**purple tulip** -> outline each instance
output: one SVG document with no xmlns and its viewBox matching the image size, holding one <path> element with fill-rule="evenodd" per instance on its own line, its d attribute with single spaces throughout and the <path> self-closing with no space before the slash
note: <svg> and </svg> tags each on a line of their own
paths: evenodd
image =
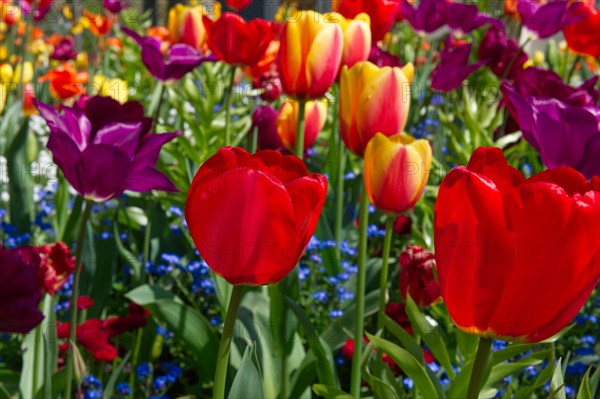
<svg viewBox="0 0 600 399">
<path fill-rule="evenodd" d="M 103 6 L 105 9 L 113 14 L 117 14 L 119 13 L 124 9 L 130 6 L 129 2 L 121 0 L 103 0 Z"/>
<path fill-rule="evenodd" d="M 26 247 L 10 250 L 5 250 L 0 245 L 0 281 L 2 286 L 0 292 L 0 332 L 7 333 L 27 333 L 40 324 L 44 317 L 38 308 L 39 303 L 42 297 L 42 290 L 37 281 L 37 275 L 41 260 L 39 255 L 32 247 Z"/>
<path fill-rule="evenodd" d="M 217 60 L 215 56 L 203 57 L 200 53 L 190 46 L 185 44 L 176 44 L 170 47 L 165 61 L 160 49 L 160 41 L 152 37 L 143 37 L 134 31 L 125 27 L 121 27 L 123 32 L 135 40 L 142 50 L 142 61 L 152 75 L 156 78 L 162 81 L 175 80 L 181 79 L 184 75 L 196 68 L 204 62 Z"/>
<path fill-rule="evenodd" d="M 515 84 L 504 81 L 501 88 L 505 102 L 512 117 L 517 121 L 525 139 L 537 150 L 544 164 L 550 168 L 567 166 L 575 168 L 589 179 L 594 176 L 600 175 L 600 108 L 592 103 L 584 105 L 571 105 L 576 98 L 575 103 L 579 102 L 582 93 L 588 91 L 586 88 L 573 89 L 570 95 L 563 89 L 556 92 L 556 86 L 552 85 L 547 86 L 561 97 L 567 96 L 565 101 L 557 98 L 543 97 L 540 93 L 528 94 L 527 89 L 521 94 Z"/>
<path fill-rule="evenodd" d="M 445 17 L 446 23 L 452 30 L 461 32 L 465 34 L 477 29 L 485 25 L 489 25 L 502 30 L 504 27 L 503 23 L 497 19 L 490 16 L 484 13 L 481 13 L 476 5 L 459 3 L 448 3 L 445 7 Z"/>
<path fill-rule="evenodd" d="M 120 195 L 126 190 L 141 192 L 156 190 L 173 192 L 177 190 L 171 181 L 154 167 L 162 146 L 177 137 L 181 132 L 168 133 L 159 135 L 150 133 L 151 119 L 144 117 L 142 105 L 132 100 L 122 105 L 109 97 L 93 97 L 85 102 L 83 109 L 65 107 L 62 115 L 49 105 L 36 101 L 36 105 L 41 115 L 46 121 L 51 131 L 47 146 L 53 155 L 54 161 L 62 171 L 66 179 L 81 196 L 96 201 L 104 201 Z"/>
<path fill-rule="evenodd" d="M 402 64 L 399 58 L 395 55 L 381 49 L 377 45 L 373 45 L 369 54 L 368 61 L 376 65 L 381 68 L 386 66 L 393 67 L 402 67 Z"/>
<path fill-rule="evenodd" d="M 479 46 L 478 55 L 481 60 L 485 61 L 495 75 L 499 77 L 514 80 L 523 70 L 523 65 L 528 59 L 526 53 L 521 49 L 516 41 L 507 37 L 505 32 L 495 27 L 491 27 L 486 32 Z"/>
<path fill-rule="evenodd" d="M 525 27 L 537 34 L 539 38 L 547 38 L 561 31 L 564 27 L 577 22 L 582 19 L 583 15 L 577 16 L 578 13 L 566 12 L 570 2 L 569 0 L 555 0 L 544 4 L 540 4 L 534 0 L 519 0 L 517 8 L 520 16 Z M 577 2 L 571 2 L 576 7 Z"/>
<path fill-rule="evenodd" d="M 53 52 L 50 56 L 51 59 L 59 61 L 66 61 L 77 58 L 77 52 L 74 51 L 74 42 L 71 37 L 67 37 L 63 39 L 54 47 Z"/>
<path fill-rule="evenodd" d="M 456 89 L 461 86 L 463 82 L 467 79 L 469 75 L 482 66 L 486 62 L 480 61 L 472 65 L 468 65 L 472 46 L 472 44 L 468 44 L 452 49 L 448 42 L 446 46 L 440 54 L 440 62 L 433 71 L 431 77 L 431 88 L 439 91 L 446 92 Z"/>
<path fill-rule="evenodd" d="M 278 116 L 278 112 L 270 105 L 265 105 L 257 107 L 252 116 L 253 125 L 252 128 L 258 128 L 258 148 L 262 150 L 272 149 L 273 150 L 280 150 L 285 148 L 277 131 L 276 120 Z"/>
<path fill-rule="evenodd" d="M 33 18 L 35 22 L 39 22 L 43 21 L 52 8 L 52 1 L 38 2 L 31 3 L 25 0 L 19 0 L 19 5 L 23 13 L 29 15 L 33 13 Z"/>
</svg>

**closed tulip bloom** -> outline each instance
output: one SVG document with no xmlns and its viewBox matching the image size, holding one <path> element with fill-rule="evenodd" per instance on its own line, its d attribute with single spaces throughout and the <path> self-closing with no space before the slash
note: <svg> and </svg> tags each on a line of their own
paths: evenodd
<svg viewBox="0 0 600 399">
<path fill-rule="evenodd" d="M 370 19 L 367 13 L 360 13 L 353 19 L 347 19 L 339 14 L 333 14 L 334 18 L 340 25 L 343 31 L 344 44 L 343 49 L 341 65 L 351 67 L 358 62 L 367 60 L 371 50 L 371 44 L 372 40 L 370 28 Z"/>
<path fill-rule="evenodd" d="M 202 19 L 204 15 L 209 15 L 208 10 L 202 6 L 196 6 L 192 7 L 181 4 L 177 4 L 169 10 L 167 26 L 170 34 L 170 42 L 177 43 L 186 44 L 198 50 L 203 51 L 206 47 L 206 31 Z M 220 14 L 219 2 L 213 11 L 217 18 Z"/>
<path fill-rule="evenodd" d="M 500 149 L 479 147 L 473 154 L 467 167 L 460 166 L 451 171 L 442 182 L 435 207 L 434 223 L 436 264 L 442 295 L 451 317 L 461 330 L 484 337 L 531 343 L 542 341 L 556 334 L 574 318 L 600 280 L 600 192 L 580 174 L 571 168 L 549 169 L 526 180 L 519 171 L 509 165 Z"/>
<path fill-rule="evenodd" d="M 273 284 L 279 281 L 293 269 L 302 255 L 315 230 L 327 193 L 327 181 L 324 175 L 309 174 L 303 162 L 297 157 L 283 155 L 277 151 L 264 150 L 251 155 L 243 149 L 226 147 L 221 149 L 204 163 L 193 180 L 187 199 L 185 213 L 190 232 L 200 254 L 213 271 L 235 285 L 256 285 Z"/>
<path fill-rule="evenodd" d="M 368 14 L 371 22 L 370 27 L 372 34 L 372 38 L 374 43 L 383 39 L 385 35 L 391 28 L 395 21 L 400 5 L 400 0 L 335 0 L 333 4 L 333 9 L 345 17 L 351 19 L 362 13 Z"/>
<path fill-rule="evenodd" d="M 428 140 L 417 140 L 405 134 L 400 134 L 389 137 L 378 133 L 370 141 L 365 151 L 364 158 L 364 178 L 365 188 L 371 201 L 375 207 L 384 212 L 397 215 L 406 211 L 413 207 L 421 197 L 428 179 L 432 160 L 432 150 Z"/>
<path fill-rule="evenodd" d="M 289 20 L 283 27 L 280 40 L 279 69 L 282 85 L 285 93 L 298 99 L 318 98 L 323 96 L 334 82 L 338 74 L 343 52 L 343 35 L 341 27 L 323 15 L 309 10 L 297 12 L 295 19 Z"/>
<path fill-rule="evenodd" d="M 138 192 L 146 192 L 151 190 L 178 191 L 172 182 L 154 167 L 163 145 L 179 136 L 180 132 L 161 134 L 150 134 L 152 118 L 146 118 L 141 104 L 134 102 L 128 102 L 122 105 L 113 99 L 105 97 L 93 97 L 85 102 L 85 109 L 63 107 L 63 115 L 50 106 L 38 101 L 36 103 L 41 115 L 46 121 L 51 131 L 47 146 L 52 153 L 54 161 L 62 171 L 66 179 L 81 196 L 94 201 L 104 201 L 120 195 L 126 190 Z"/>
<path fill-rule="evenodd" d="M 84 89 L 83 84 L 87 83 L 89 79 L 89 75 L 85 72 L 78 72 L 74 67 L 66 63 L 58 67 L 47 72 L 47 74 L 39 77 L 39 81 L 49 81 L 50 92 L 53 97 L 64 100 L 84 93 Z"/>
<path fill-rule="evenodd" d="M 377 132 L 389 136 L 400 133 L 404 130 L 409 111 L 410 101 L 409 80 L 401 68 L 394 67 L 386 67 L 380 68 L 367 61 L 358 63 L 351 68 L 343 67 L 340 77 L 340 131 L 345 144 L 350 151 L 357 155 L 362 157 L 368 142 Z M 407 64 L 405 71 L 412 71 L 412 64 Z"/>
<path fill-rule="evenodd" d="M 417 245 L 408 245 L 405 251 L 400 255 L 399 262 L 400 269 L 399 280 L 399 285 L 401 294 L 405 299 L 408 293 L 418 306 L 425 307 L 436 303 L 440 298 L 440 288 L 434 276 L 435 262 L 435 254 L 431 251 L 425 249 Z"/>
<path fill-rule="evenodd" d="M 299 110 L 299 102 L 287 100 L 282 104 L 276 121 L 277 127 L 277 131 L 282 142 L 289 151 L 294 151 L 296 144 L 297 127 Z M 304 151 L 312 147 L 319 133 L 324 127 L 327 117 L 327 106 L 325 102 L 318 101 L 316 102 L 310 101 L 305 104 L 305 122 Z"/>
<path fill-rule="evenodd" d="M 283 144 L 277 130 L 277 125 L 278 111 L 274 109 L 271 105 L 263 105 L 257 107 L 252 116 L 252 129 L 256 128 L 258 133 L 257 140 L 258 149 L 263 150 L 280 150 L 284 148 Z"/>
<path fill-rule="evenodd" d="M 39 303 L 42 297 L 42 291 L 36 279 L 41 260 L 35 248 L 27 247 L 10 250 L 3 249 L 0 244 L 0 332 L 7 333 L 27 333 L 38 325 L 44 317 L 38 308 Z"/>
<path fill-rule="evenodd" d="M 269 22 L 263 19 L 258 18 L 247 22 L 237 14 L 226 12 L 216 22 L 205 16 L 203 17 L 203 21 L 207 34 L 208 47 L 220 60 L 229 64 L 236 65 L 254 66 L 261 60 L 275 36 L 276 32 L 275 27 Z"/>
</svg>

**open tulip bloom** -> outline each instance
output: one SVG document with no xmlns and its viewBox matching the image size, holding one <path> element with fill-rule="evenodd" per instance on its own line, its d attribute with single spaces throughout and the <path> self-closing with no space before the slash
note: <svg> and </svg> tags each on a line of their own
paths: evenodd
<svg viewBox="0 0 600 399">
<path fill-rule="evenodd" d="M 126 190 L 144 192 L 152 190 L 178 191 L 169 179 L 155 168 L 159 153 L 163 145 L 179 136 L 180 132 L 168 133 L 159 135 L 150 133 L 151 119 L 145 118 L 141 104 L 132 101 L 122 105 L 108 97 L 93 97 L 85 103 L 85 109 L 64 107 L 62 114 L 49 105 L 36 101 L 36 105 L 51 131 L 47 146 L 53 155 L 54 161 L 62 171 L 66 179 L 81 196 L 94 201 L 104 201 L 120 195 Z"/>
<path fill-rule="evenodd" d="M 500 149 L 480 147 L 474 152 L 467 167 L 458 167 L 451 171 L 442 182 L 435 208 L 435 249 L 441 293 L 452 319 L 462 330 L 485 337 L 532 343 L 544 340 L 559 332 L 575 317 L 600 280 L 600 193 L 599 186 L 588 183 L 582 175 L 570 168 L 550 169 L 526 179 L 513 167 L 509 166 Z"/>
</svg>

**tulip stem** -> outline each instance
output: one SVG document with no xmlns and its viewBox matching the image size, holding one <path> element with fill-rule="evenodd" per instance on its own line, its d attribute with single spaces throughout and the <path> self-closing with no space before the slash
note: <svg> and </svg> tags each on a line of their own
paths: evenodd
<svg viewBox="0 0 600 399">
<path fill-rule="evenodd" d="M 88 199 L 85 203 L 83 213 L 81 218 L 77 241 L 75 266 L 73 274 L 73 279 L 71 305 L 70 312 L 70 335 L 69 339 L 70 343 L 68 353 L 66 369 L 66 379 L 65 394 L 64 399 L 72 399 L 73 372 L 75 357 L 74 351 L 76 347 L 76 330 L 78 319 L 78 311 L 77 304 L 79 293 L 79 284 L 82 261 L 83 248 L 85 244 L 85 235 L 87 223 L 89 219 L 92 207 L 92 202 Z"/>
<path fill-rule="evenodd" d="M 380 331 L 384 327 L 385 319 L 385 309 L 387 292 L 387 288 L 389 268 L 389 258 L 393 231 L 393 227 L 395 219 L 394 216 L 388 215 L 386 221 L 386 226 L 382 258 L 382 266 L 380 274 L 380 285 L 379 304 L 377 324 L 377 331 Z"/>
<path fill-rule="evenodd" d="M 343 211 L 344 197 L 343 199 L 344 187 L 345 161 L 346 161 L 345 143 L 337 131 L 335 122 L 337 119 L 338 111 L 334 115 L 334 128 L 332 133 L 336 135 L 338 142 L 337 177 L 335 202 L 336 200 L 335 223 L 335 228 L 334 233 L 338 251 L 338 255 L 341 259 L 341 253 L 340 248 L 342 239 L 343 225 Z"/>
<path fill-rule="evenodd" d="M 231 345 L 234 333 L 234 328 L 238 310 L 241 302 L 244 286 L 239 285 L 235 285 L 232 290 L 220 343 L 217 360 L 213 392 L 213 399 L 221 399 L 225 398 L 225 390 L 228 364 Z"/>
<path fill-rule="evenodd" d="M 296 138 L 295 155 L 303 160 L 304 148 L 305 124 L 305 116 L 306 100 L 298 100 L 298 105 L 299 107 L 296 134 Z"/>
<path fill-rule="evenodd" d="M 354 338 L 354 350 L 352 363 L 350 393 L 352 397 L 360 398 L 361 375 L 361 359 L 363 344 L 363 338 L 365 303 L 366 269 L 367 247 L 368 206 L 369 202 L 367 194 L 363 184 L 362 195 L 360 207 L 359 220 L 359 232 L 358 265 L 356 296 L 356 319 Z"/>
<path fill-rule="evenodd" d="M 165 89 L 165 85 L 163 81 L 158 81 L 152 96 L 149 110 L 149 114 L 153 116 L 154 118 L 152 127 L 154 131 L 158 124 L 158 120 L 160 116 L 160 110 L 162 105 L 164 94 Z"/>
<path fill-rule="evenodd" d="M 479 340 L 478 348 L 476 354 L 467 393 L 467 399 L 478 399 L 482 386 L 485 381 L 482 381 L 485 370 L 490 359 L 492 343 L 492 339 L 481 337 Z"/>
<path fill-rule="evenodd" d="M 225 102 L 225 145 L 227 146 L 232 145 L 231 134 L 231 125 L 230 121 L 231 117 L 231 106 L 233 94 L 236 73 L 237 67 L 232 65 L 230 78 L 229 89 Z"/>
</svg>

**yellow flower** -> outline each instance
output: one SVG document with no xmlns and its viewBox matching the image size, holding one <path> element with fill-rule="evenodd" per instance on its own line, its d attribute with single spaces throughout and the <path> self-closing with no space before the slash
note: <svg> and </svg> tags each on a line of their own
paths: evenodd
<svg viewBox="0 0 600 399">
<path fill-rule="evenodd" d="M 14 71 L 13 78 L 13 83 L 17 84 L 20 83 L 28 83 L 32 81 L 33 77 L 33 67 L 31 62 L 26 62 L 24 63 L 19 63 L 16 67 Z M 23 77 L 20 76 L 23 69 Z"/>
<path fill-rule="evenodd" d="M 99 94 L 106 97 L 110 97 L 121 103 L 127 102 L 128 98 L 128 85 L 126 81 L 117 78 L 113 79 L 108 79 L 102 75 L 95 75 L 93 81 L 92 94 Z"/>
<path fill-rule="evenodd" d="M 12 81 L 13 73 L 13 69 L 11 65 L 9 64 L 3 64 L 1 65 L 0 66 L 0 83 L 9 83 Z"/>
</svg>

